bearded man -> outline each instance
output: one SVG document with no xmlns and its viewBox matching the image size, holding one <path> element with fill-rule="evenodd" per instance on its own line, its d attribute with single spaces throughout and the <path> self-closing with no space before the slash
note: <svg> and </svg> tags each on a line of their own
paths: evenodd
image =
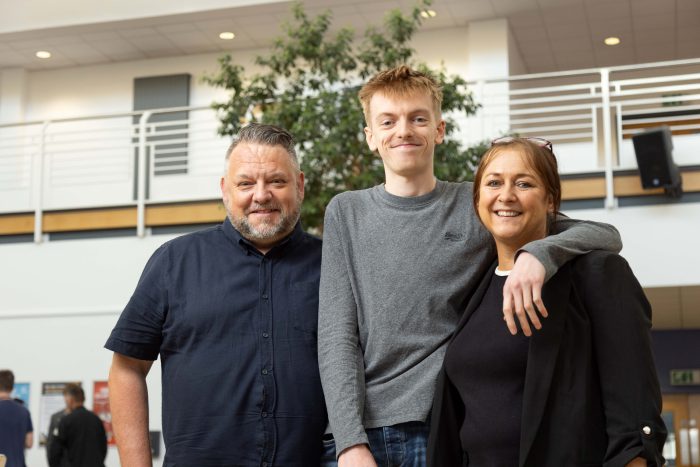
<svg viewBox="0 0 700 467">
<path fill-rule="evenodd" d="M 148 432 L 148 401 L 146 378 L 154 360 L 160 355 L 162 371 L 162 428 L 166 451 L 163 466 L 318 466 L 322 450 L 322 439 L 327 419 L 317 363 L 316 344 L 321 241 L 303 231 L 298 220 L 304 193 L 304 175 L 299 166 L 292 136 L 283 129 L 269 125 L 249 124 L 241 130 L 226 153 L 225 173 L 219 182 L 228 217 L 221 225 L 180 237 L 164 244 L 151 257 L 132 296 L 105 346 L 114 352 L 109 381 L 113 427 L 122 465 L 131 467 L 152 466 Z"/>
</svg>

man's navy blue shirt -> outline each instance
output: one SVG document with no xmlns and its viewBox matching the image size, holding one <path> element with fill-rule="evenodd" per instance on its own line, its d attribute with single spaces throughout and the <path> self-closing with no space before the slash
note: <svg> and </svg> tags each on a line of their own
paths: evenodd
<svg viewBox="0 0 700 467">
<path fill-rule="evenodd" d="M 263 256 L 225 220 L 222 225 L 183 236 L 166 243 L 155 252 L 147 264 L 136 289 L 105 346 L 116 353 L 143 360 L 155 360 L 160 353 L 162 369 L 163 433 L 166 449 L 164 466 L 318 466 L 327 419 L 317 362 L 317 321 L 321 250 L 321 241 L 303 231 L 298 223 L 289 237 Z"/>
<path fill-rule="evenodd" d="M 25 461 L 24 454 L 26 434 L 33 431 L 33 427 L 30 415 L 27 409 L 20 403 L 12 399 L 8 400 L 0 400 L 0 453 L 7 455 L 7 467 L 25 467 Z"/>
</svg>

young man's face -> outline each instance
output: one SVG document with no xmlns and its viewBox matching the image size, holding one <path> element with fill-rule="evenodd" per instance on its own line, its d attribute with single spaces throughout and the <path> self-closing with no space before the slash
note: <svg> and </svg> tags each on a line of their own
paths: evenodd
<svg viewBox="0 0 700 467">
<path fill-rule="evenodd" d="M 433 161 L 435 145 L 443 141 L 446 123 L 437 116 L 430 96 L 418 93 L 401 97 L 389 97 L 382 93 L 377 93 L 372 96 L 369 106 L 369 123 L 365 130 L 366 140 L 370 149 L 378 151 L 383 161 L 387 178 L 394 175 L 410 179 L 433 173 Z"/>
</svg>

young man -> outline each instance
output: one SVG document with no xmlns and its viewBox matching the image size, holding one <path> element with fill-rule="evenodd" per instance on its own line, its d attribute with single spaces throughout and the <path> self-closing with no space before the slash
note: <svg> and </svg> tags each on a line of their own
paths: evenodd
<svg viewBox="0 0 700 467">
<path fill-rule="evenodd" d="M 441 90 L 432 78 L 403 66 L 377 74 L 359 91 L 366 121 L 365 133 L 368 146 L 383 158 L 386 183 L 367 190 L 343 193 L 333 199 L 326 210 L 319 306 L 319 365 L 339 466 L 424 465 L 428 428 L 426 424 L 436 382 L 447 342 L 469 297 L 495 256 L 492 240 L 473 212 L 471 183 L 452 183 L 436 180 L 433 168 L 435 146 L 444 140 L 445 124 L 441 117 Z M 530 334 L 528 318 L 537 329 L 540 325 L 535 306 L 546 317 L 546 309 L 540 298 L 541 286 L 566 260 L 593 249 L 620 250 L 619 234 L 612 226 L 563 220 L 564 232 L 527 245 L 521 252 L 504 291 L 504 318 L 512 333 L 517 332 L 513 312 L 526 334 Z M 503 212 L 503 216 L 519 215 L 515 212 Z M 329 442 L 327 453 L 334 451 Z"/>
<path fill-rule="evenodd" d="M 327 419 L 317 364 L 316 339 L 321 241 L 303 231 L 298 221 L 304 193 L 304 176 L 299 167 L 292 137 L 287 131 L 270 125 L 250 124 L 241 130 L 226 155 L 226 171 L 221 180 L 222 197 L 229 217 L 219 226 L 176 238 L 159 248 L 148 263 L 135 292 L 105 346 L 115 352 L 109 379 L 113 425 L 122 464 L 131 467 L 151 466 L 148 436 L 148 404 L 145 379 L 154 359 L 161 357 L 163 405 L 164 466 L 318 466 Z"/>
</svg>

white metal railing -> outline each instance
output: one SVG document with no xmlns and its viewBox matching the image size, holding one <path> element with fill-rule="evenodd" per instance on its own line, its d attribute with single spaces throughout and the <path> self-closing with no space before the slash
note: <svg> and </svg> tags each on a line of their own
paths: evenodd
<svg viewBox="0 0 700 467">
<path fill-rule="evenodd" d="M 212 199 L 220 196 L 217 177 L 222 173 L 224 153 L 230 140 L 217 135 L 218 121 L 214 111 L 208 107 L 185 107 L 159 110 L 104 115 L 7 125 L 0 125 L 0 214 L 35 212 L 35 242 L 42 242 L 42 215 L 44 211 L 123 206 L 137 206 L 137 234 L 145 236 L 145 208 L 147 204 Z M 161 119 L 170 114 L 178 115 L 177 119 Z"/>
<path fill-rule="evenodd" d="M 470 81 L 469 88 L 482 106 L 475 117 L 460 120 L 460 124 L 472 129 L 461 134 L 469 144 L 506 133 L 545 137 L 553 142 L 562 173 L 604 172 L 606 180 L 606 207 L 614 207 L 613 171 L 617 169 L 633 169 L 637 167 L 630 137 L 646 127 L 668 125 L 674 133 L 674 158 L 678 165 L 700 165 L 700 88 L 700 59 L 537 74 Z"/>
<path fill-rule="evenodd" d="M 148 204 L 212 199 L 220 197 L 217 179 L 223 168 L 223 157 L 229 139 L 217 136 L 218 121 L 214 110 L 208 107 L 184 107 L 178 108 L 0 125 L 0 214 L 35 212 L 35 242 L 42 239 L 42 215 L 44 211 L 116 206 L 137 206 L 137 235 L 145 235 L 145 208 Z M 700 165 L 700 63 L 699 59 L 641 65 L 495 78 L 468 83 L 481 107 L 474 117 L 456 117 L 457 137 L 467 145 L 509 133 L 545 137 L 554 143 L 561 170 L 563 174 L 604 172 L 606 179 L 606 206 L 614 208 L 613 170 L 636 168 L 636 162 L 630 138 L 643 125 L 669 125 L 674 132 L 674 158 L 679 165 Z"/>
</svg>

